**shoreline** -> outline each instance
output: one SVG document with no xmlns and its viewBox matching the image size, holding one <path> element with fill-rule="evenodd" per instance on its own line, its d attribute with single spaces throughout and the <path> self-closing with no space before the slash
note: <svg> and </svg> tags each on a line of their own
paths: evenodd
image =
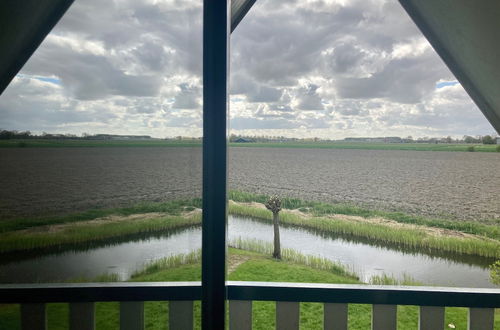
<svg viewBox="0 0 500 330">
<path fill-rule="evenodd" d="M 435 220 L 401 215 L 379 212 L 369 212 L 365 210 L 339 208 L 332 204 L 284 199 L 284 208 L 280 215 L 280 221 L 284 224 L 340 235 L 363 238 L 382 245 L 390 244 L 412 249 L 431 250 L 496 259 L 500 259 L 500 243 L 498 229 L 495 225 L 468 223 L 451 223 L 447 220 Z M 47 220 L 23 224 L 22 228 L 13 227 L 9 231 L 9 224 L 4 225 L 0 239 L 0 254 L 25 253 L 43 249 L 60 249 L 82 244 L 101 242 L 135 234 L 159 232 L 178 229 L 201 224 L 201 211 L 197 206 L 197 201 L 176 202 L 174 207 L 167 208 L 151 203 L 148 207 L 134 207 L 123 210 L 106 210 L 90 213 L 96 216 L 64 217 L 51 222 Z M 266 221 L 271 221 L 272 215 L 264 206 L 261 201 L 264 196 L 238 192 L 232 192 L 232 198 L 229 202 L 229 214 L 256 218 Z"/>
</svg>

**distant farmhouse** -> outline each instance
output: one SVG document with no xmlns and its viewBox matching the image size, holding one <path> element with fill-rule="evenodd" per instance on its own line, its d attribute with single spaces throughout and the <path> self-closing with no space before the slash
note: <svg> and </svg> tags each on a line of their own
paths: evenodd
<svg viewBox="0 0 500 330">
<path fill-rule="evenodd" d="M 232 142 L 239 143 L 248 143 L 255 142 L 251 139 L 245 138 L 240 137 L 236 139 Z"/>
<path fill-rule="evenodd" d="M 500 136 L 496 137 L 496 144 L 499 145 L 500 145 Z"/>
</svg>

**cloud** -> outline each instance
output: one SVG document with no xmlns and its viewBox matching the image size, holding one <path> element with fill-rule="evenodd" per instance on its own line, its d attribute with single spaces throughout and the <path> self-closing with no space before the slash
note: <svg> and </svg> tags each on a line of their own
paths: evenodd
<svg viewBox="0 0 500 330">
<path fill-rule="evenodd" d="M 396 0 L 327 0 L 287 1 L 259 0 L 231 36 L 231 130 L 256 134 L 298 136 L 319 136 L 327 138 L 368 135 L 471 135 L 492 133 L 493 129 L 412 22 Z M 202 2 L 198 0 L 149 0 L 145 1 L 121 0 L 111 1 L 88 0 L 76 2 L 28 62 L 18 76 L 0 97 L 0 119 L 4 129 L 28 129 L 33 131 L 144 134 L 160 137 L 178 135 L 201 135 L 202 119 Z"/>
<path fill-rule="evenodd" d="M 301 110 L 323 110 L 324 106 L 322 103 L 321 97 L 318 95 L 317 91 L 320 86 L 313 84 L 307 84 L 309 85 L 299 88 L 297 97 L 298 101 L 297 108 Z"/>
<path fill-rule="evenodd" d="M 288 129 L 299 128 L 300 126 L 298 123 L 287 119 L 265 119 L 238 117 L 236 117 L 231 120 L 231 128 L 235 130 L 250 129 Z"/>
<path fill-rule="evenodd" d="M 200 104 L 199 100 L 201 96 L 201 91 L 199 87 L 194 85 L 190 85 L 186 83 L 183 83 L 178 86 L 180 90 L 179 92 L 175 97 L 175 101 L 172 106 L 172 108 L 179 109 L 200 109 Z"/>
</svg>

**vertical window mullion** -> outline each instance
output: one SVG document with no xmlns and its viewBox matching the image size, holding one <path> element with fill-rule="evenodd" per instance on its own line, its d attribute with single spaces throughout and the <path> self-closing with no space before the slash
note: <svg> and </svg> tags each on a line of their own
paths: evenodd
<svg viewBox="0 0 500 330">
<path fill-rule="evenodd" d="M 227 192 L 227 127 L 228 105 L 229 44 L 230 28 L 230 0 L 204 0 L 203 9 L 203 207 L 202 238 L 202 328 L 206 330 L 211 329 L 224 329 L 226 290 L 225 284 L 226 266 Z"/>
</svg>

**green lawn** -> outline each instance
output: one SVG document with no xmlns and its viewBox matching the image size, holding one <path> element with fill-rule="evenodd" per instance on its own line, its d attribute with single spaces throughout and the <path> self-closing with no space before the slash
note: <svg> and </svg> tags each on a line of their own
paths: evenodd
<svg viewBox="0 0 500 330">
<path fill-rule="evenodd" d="M 230 254 L 249 258 L 229 275 L 229 280 L 267 281 L 317 283 L 359 283 L 351 278 L 344 277 L 334 272 L 312 269 L 300 264 L 273 260 L 267 256 L 252 252 L 230 249 Z M 194 263 L 159 270 L 153 273 L 134 277 L 131 281 L 199 281 L 201 277 L 201 271 L 199 263 Z M 145 319 L 146 329 L 166 329 L 168 314 L 168 302 L 145 302 Z M 258 301 L 253 303 L 253 329 L 260 330 L 270 329 L 275 323 L 275 304 L 271 302 L 262 302 Z M 118 329 L 119 303 L 96 303 L 96 321 L 97 329 Z M 301 329 L 322 329 L 322 304 L 314 303 L 301 303 Z M 371 315 L 371 309 L 370 305 L 350 304 L 349 309 L 349 329 L 370 329 Z M 48 319 L 49 329 L 67 329 L 68 323 L 68 309 L 67 304 L 48 304 Z M 418 328 L 418 308 L 414 306 L 398 306 L 398 328 L 404 330 Z M 0 309 L 0 329 L 19 329 L 19 307 L 15 305 L 2 305 Z M 463 308 L 446 308 L 446 324 L 453 323 L 457 329 L 466 329 L 467 310 Z M 196 329 L 200 329 L 200 302 L 195 302 L 194 312 Z M 497 310 L 495 321 L 495 329 L 500 329 L 500 314 Z"/>
<path fill-rule="evenodd" d="M 83 147 L 92 147 L 90 148 L 99 147 L 201 147 L 202 145 L 200 140 L 181 140 L 177 141 L 173 140 L 129 140 L 131 141 L 123 140 L 61 140 L 39 139 L 31 139 L 21 140 L 13 139 L 11 140 L 0 140 L 0 148 L 38 148 Z"/>
<path fill-rule="evenodd" d="M 499 151 L 496 145 L 473 144 L 421 143 L 381 143 L 359 142 L 344 142 L 340 141 L 330 142 L 325 142 L 321 141 L 315 142 L 298 141 L 298 142 L 289 141 L 285 142 L 234 143 L 229 143 L 229 147 L 248 147 L 271 148 L 304 148 L 327 149 L 353 149 L 376 150 L 397 150 L 420 151 L 460 151 L 462 152 L 471 151 L 471 146 L 475 152 L 494 152 Z M 21 140 L 13 139 L 11 140 L 0 140 L 0 148 L 28 148 L 49 147 L 53 148 L 64 147 L 202 147 L 202 141 L 196 139 L 174 140 L 70 140 L 31 139 Z"/>
<path fill-rule="evenodd" d="M 328 149 L 352 149 L 375 150 L 396 150 L 419 151 L 455 151 L 466 152 L 470 151 L 470 147 L 473 147 L 473 151 L 480 152 L 498 152 L 497 145 L 470 144 L 451 144 L 441 143 L 437 144 L 429 143 L 385 143 L 353 142 L 342 142 L 287 142 L 279 143 L 275 142 L 259 143 L 230 143 L 230 146 L 235 147 L 251 147 L 274 148 L 305 148 Z"/>
</svg>

